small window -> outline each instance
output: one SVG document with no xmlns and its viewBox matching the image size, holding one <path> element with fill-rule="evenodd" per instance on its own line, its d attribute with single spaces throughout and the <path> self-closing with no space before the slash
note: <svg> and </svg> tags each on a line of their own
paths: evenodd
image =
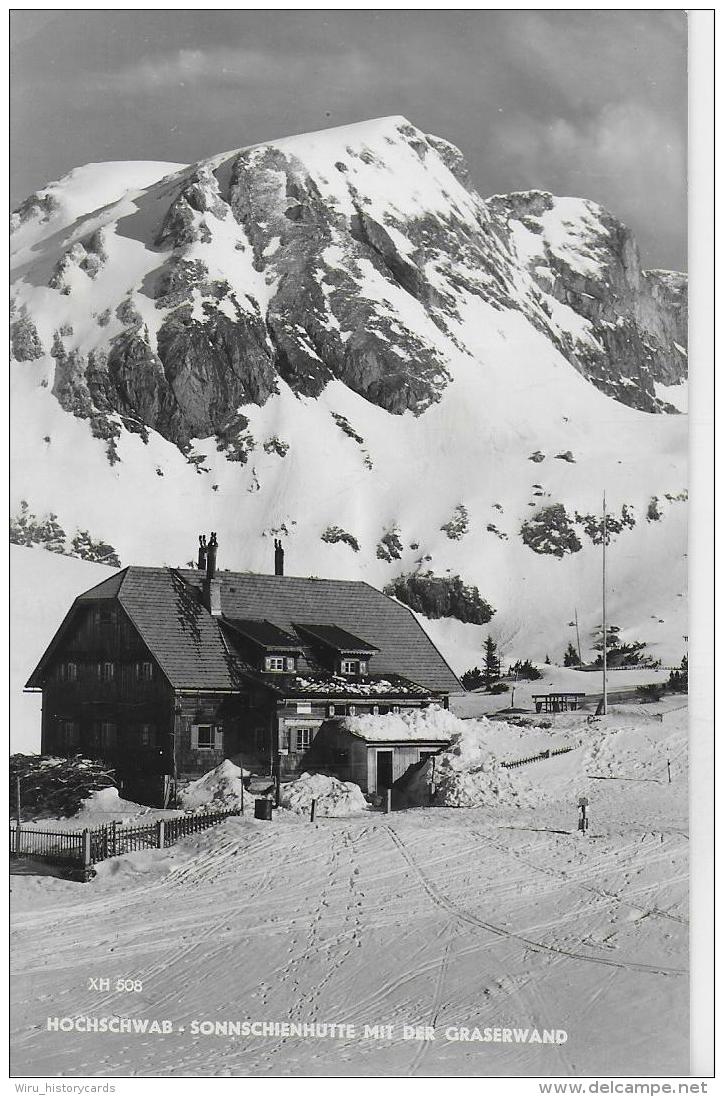
<svg viewBox="0 0 724 1097">
<path fill-rule="evenodd" d="M 343 659 L 341 663 L 341 673 L 346 674 L 355 675 L 360 673 L 360 661 L 352 659 Z"/>
<path fill-rule="evenodd" d="M 102 722 L 100 726 L 100 744 L 102 749 L 113 749 L 116 745 L 116 727 L 115 723 L 109 722 Z"/>
<path fill-rule="evenodd" d="M 357 712 L 357 708 L 356 706 L 351 704 L 348 711 L 350 716 L 355 716 Z"/>
<path fill-rule="evenodd" d="M 137 681 L 151 681 L 153 677 L 153 664 L 149 661 L 145 661 L 136 663 L 136 677 Z"/>
<path fill-rule="evenodd" d="M 268 671 L 284 671 L 285 667 L 285 661 L 284 657 L 278 656 L 268 656 L 265 660 L 265 669 Z"/>
<path fill-rule="evenodd" d="M 372 709 L 372 714 L 375 715 L 379 715 L 380 711 L 380 709 L 378 705 L 374 705 Z"/>
<path fill-rule="evenodd" d="M 368 664 L 366 660 L 360 660 L 359 667 L 359 673 L 362 675 L 366 675 L 368 672 Z"/>
<path fill-rule="evenodd" d="M 142 747 L 154 747 L 156 744 L 156 729 L 155 725 L 149 724 L 142 724 L 140 730 L 140 741 Z"/>
<path fill-rule="evenodd" d="M 72 750 L 78 746 L 80 736 L 79 732 L 80 730 L 77 722 L 68 720 L 60 720 L 60 744 L 63 749 L 68 750 Z"/>
<path fill-rule="evenodd" d="M 327 708 L 327 712 L 328 716 L 332 717 L 335 716 L 336 709 L 334 704 L 330 704 Z"/>
<path fill-rule="evenodd" d="M 299 752 L 307 750 L 311 744 L 312 734 L 312 729 L 308 727 L 296 729 L 296 751 Z"/>
<path fill-rule="evenodd" d="M 296 671 L 296 661 L 294 657 L 286 657 L 286 670 L 292 672 Z"/>
<path fill-rule="evenodd" d="M 393 705 L 392 710 L 393 714 L 399 714 L 400 710 L 400 706 L 398 705 Z"/>
<path fill-rule="evenodd" d="M 65 682 L 73 682 L 77 680 L 77 664 L 74 662 L 63 662 L 58 664 L 57 673 L 58 680 Z"/>
<path fill-rule="evenodd" d="M 103 682 L 109 682 L 113 680 L 115 676 L 115 666 L 113 662 L 104 662 L 98 664 L 97 671 L 99 679 Z"/>
</svg>

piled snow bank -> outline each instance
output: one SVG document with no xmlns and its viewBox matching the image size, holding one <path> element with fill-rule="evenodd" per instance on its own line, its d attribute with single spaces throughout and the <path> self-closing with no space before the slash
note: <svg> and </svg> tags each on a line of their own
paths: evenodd
<svg viewBox="0 0 724 1097">
<path fill-rule="evenodd" d="M 190 783 L 179 795 L 180 804 L 187 810 L 229 810 L 239 807 L 241 792 L 241 769 L 227 758 L 221 763 L 196 781 Z"/>
<path fill-rule="evenodd" d="M 405 713 L 378 715 L 364 715 L 343 718 L 342 723 L 352 734 L 370 741 L 409 741 L 413 740 L 449 742 L 455 734 L 461 731 L 463 724 L 461 720 L 448 711 L 438 706 L 432 706 L 426 709 L 412 709 Z"/>
<path fill-rule="evenodd" d="M 504 768 L 489 746 L 490 723 L 486 720 L 458 722 L 461 729 L 454 734 L 450 748 L 435 758 L 435 804 L 452 807 L 482 807 L 500 804 L 515 806 L 534 806 L 541 798 L 541 793 L 519 776 Z"/>
<path fill-rule="evenodd" d="M 122 821 L 150 813 L 151 809 L 147 806 L 143 805 L 121 798 L 116 787 L 108 787 L 103 789 L 93 791 L 83 802 L 80 810 L 75 817 L 76 822 L 88 825 L 92 823 L 96 825 L 109 821 Z"/>
<path fill-rule="evenodd" d="M 304 773 L 297 780 L 281 787 L 281 806 L 298 814 L 309 813 L 313 799 L 317 801 L 316 810 L 320 816 L 337 817 L 352 815 L 369 809 L 367 803 L 359 786 L 351 782 L 344 782 L 334 777 L 321 774 Z"/>
</svg>

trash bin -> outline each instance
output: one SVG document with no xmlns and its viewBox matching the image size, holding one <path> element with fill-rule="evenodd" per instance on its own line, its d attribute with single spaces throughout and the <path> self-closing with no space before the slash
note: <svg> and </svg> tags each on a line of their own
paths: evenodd
<svg viewBox="0 0 724 1097">
<path fill-rule="evenodd" d="M 272 800 L 265 798 L 255 800 L 254 817 L 263 820 L 272 820 Z"/>
</svg>

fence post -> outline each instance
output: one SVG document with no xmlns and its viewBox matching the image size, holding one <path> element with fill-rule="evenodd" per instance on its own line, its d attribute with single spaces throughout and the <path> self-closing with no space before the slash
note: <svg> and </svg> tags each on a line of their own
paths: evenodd
<svg viewBox="0 0 724 1097">
<path fill-rule="evenodd" d="M 116 856 L 118 851 L 117 848 L 117 821 L 113 820 L 111 824 L 112 844 L 112 851 L 111 855 Z"/>
<path fill-rule="evenodd" d="M 165 845 L 165 824 L 163 819 L 159 819 L 157 825 L 157 846 L 159 849 L 163 849 Z"/>
<path fill-rule="evenodd" d="M 385 813 L 390 813 L 391 811 L 392 791 L 390 787 L 385 790 Z"/>
<path fill-rule="evenodd" d="M 310 822 L 314 822 L 315 811 L 316 803 L 316 799 L 313 798 L 311 802 L 310 813 Z"/>
<path fill-rule="evenodd" d="M 91 856 L 91 835 L 89 829 L 83 829 L 83 867 L 86 872 L 90 871 L 92 865 Z"/>
<path fill-rule="evenodd" d="M 21 779 L 19 775 L 16 778 L 16 817 L 18 830 L 20 829 L 21 823 Z"/>
</svg>

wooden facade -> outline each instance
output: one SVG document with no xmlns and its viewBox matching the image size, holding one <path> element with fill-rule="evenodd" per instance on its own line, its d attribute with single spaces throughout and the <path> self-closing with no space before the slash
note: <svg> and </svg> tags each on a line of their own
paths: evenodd
<svg viewBox="0 0 724 1097">
<path fill-rule="evenodd" d="M 177 784 L 198 778 L 227 758 L 258 775 L 290 777 L 309 766 L 315 739 L 324 722 L 345 715 L 379 714 L 446 701 L 456 679 L 410 613 L 365 584 L 257 576 L 225 572 L 220 578 L 170 569 L 128 568 L 77 598 L 26 687 L 43 691 L 41 750 L 45 755 L 78 755 L 103 760 L 116 770 L 124 796 L 151 804 L 164 804 Z M 373 791 L 378 783 L 378 765 L 356 744 L 351 750 L 351 769 L 362 788 Z M 409 667 L 418 657 L 424 674 L 436 682 L 432 689 L 409 677 Z M 392 764 L 394 773 L 414 755 L 401 744 Z M 275 608 L 276 623 L 262 615 L 268 602 Z M 358 619 L 368 639 L 351 632 Z M 350 601 L 360 607 L 350 615 Z"/>
</svg>

